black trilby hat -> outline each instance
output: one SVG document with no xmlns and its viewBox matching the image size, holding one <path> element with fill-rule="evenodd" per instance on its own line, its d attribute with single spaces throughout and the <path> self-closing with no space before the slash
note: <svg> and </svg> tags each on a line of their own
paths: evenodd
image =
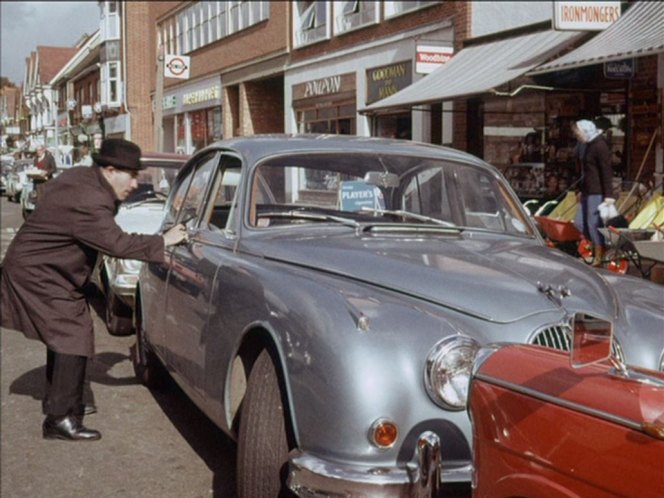
<svg viewBox="0 0 664 498">
<path fill-rule="evenodd" d="M 111 166 L 122 169 L 135 170 L 145 169 L 140 160 L 141 156 L 141 149 L 135 143 L 122 139 L 110 138 L 104 140 L 98 153 L 93 153 L 92 158 L 99 166 Z"/>
</svg>

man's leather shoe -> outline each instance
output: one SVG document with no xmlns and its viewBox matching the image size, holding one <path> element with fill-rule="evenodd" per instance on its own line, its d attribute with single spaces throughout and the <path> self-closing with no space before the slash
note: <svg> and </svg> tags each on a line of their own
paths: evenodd
<svg viewBox="0 0 664 498">
<path fill-rule="evenodd" d="M 100 432 L 84 427 L 81 423 L 78 417 L 71 415 L 67 415 L 62 417 L 57 417 L 47 416 L 43 424 L 43 435 L 44 439 L 57 439 L 75 441 L 90 441 L 99 440 L 101 436 Z"/>
</svg>

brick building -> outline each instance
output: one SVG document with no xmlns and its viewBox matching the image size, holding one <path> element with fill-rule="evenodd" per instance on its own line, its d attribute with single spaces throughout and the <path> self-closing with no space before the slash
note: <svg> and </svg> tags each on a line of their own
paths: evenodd
<svg viewBox="0 0 664 498">
<path fill-rule="evenodd" d="M 31 142 L 46 144 L 52 146 L 57 144 L 56 124 L 57 108 L 57 92 L 51 87 L 51 80 L 58 72 L 71 58 L 77 51 L 79 47 L 62 47 L 38 46 L 26 60 L 26 71 L 22 91 L 23 97 L 29 113 L 30 127 L 29 138 Z"/>
</svg>

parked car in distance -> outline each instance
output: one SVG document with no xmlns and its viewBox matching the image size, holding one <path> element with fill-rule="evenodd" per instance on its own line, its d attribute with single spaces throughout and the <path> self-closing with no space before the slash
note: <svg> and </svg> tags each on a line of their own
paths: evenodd
<svg viewBox="0 0 664 498">
<path fill-rule="evenodd" d="M 0 159 L 0 195 L 5 195 L 6 191 L 7 181 L 7 176 L 13 169 L 14 164 L 15 160 L 13 156 L 9 155 L 3 155 Z"/>
<path fill-rule="evenodd" d="M 153 234 L 157 232 L 161 224 L 164 213 L 164 204 L 172 184 L 180 167 L 185 163 L 189 156 L 180 154 L 147 152 L 142 155 L 141 161 L 145 168 L 138 175 L 138 187 L 121 205 L 115 221 L 127 233 Z M 98 281 L 105 296 L 106 311 L 105 318 L 108 331 L 113 335 L 128 335 L 133 333 L 134 296 L 139 273 L 142 263 L 136 260 L 120 259 L 104 255 L 101 259 Z"/>
<path fill-rule="evenodd" d="M 569 315 L 581 310 L 611 317 L 616 334 L 616 352 L 632 362 L 658 369 L 664 349 L 661 287 L 641 280 L 597 272 L 578 260 L 547 247 L 504 177 L 492 166 L 468 154 L 428 144 L 375 138 L 321 135 L 317 136 L 252 136 L 221 141 L 199 151 L 181 170 L 168 198 L 162 231 L 178 223 L 186 224 L 189 242 L 167 249 L 165 263 L 143 265 L 136 293 L 136 346 L 133 355 L 137 376 L 148 385 L 156 380 L 163 365 L 208 417 L 238 441 L 237 477 L 239 498 L 277 496 L 282 487 L 307 496 L 337 496 L 349 493 L 365 496 L 434 496 L 439 482 L 470 482 L 472 466 L 470 422 L 466 412 L 466 395 L 474 354 L 483 344 L 506 341 L 569 349 Z"/>
<path fill-rule="evenodd" d="M 19 202 L 23 186 L 27 179 L 26 170 L 30 168 L 33 164 L 33 159 L 20 159 L 14 162 L 12 170 L 6 175 L 6 189 L 5 194 L 10 201 Z"/>
<path fill-rule="evenodd" d="M 572 354 L 525 345 L 498 346 L 481 350 L 474 367 L 469 396 L 469 411 L 473 426 L 474 469 L 473 498 L 545 497 L 549 498 L 590 497 L 605 498 L 622 497 L 656 498 L 664 495 L 664 373 L 628 367 L 615 358 L 611 358 L 611 323 L 577 312 L 572 326 L 574 330 Z"/>
</svg>

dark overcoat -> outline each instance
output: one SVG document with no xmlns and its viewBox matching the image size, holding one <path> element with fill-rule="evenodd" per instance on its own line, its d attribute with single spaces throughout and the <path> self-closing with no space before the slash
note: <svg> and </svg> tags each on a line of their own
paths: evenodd
<svg viewBox="0 0 664 498">
<path fill-rule="evenodd" d="M 1 321 L 3 327 L 21 331 L 29 338 L 40 340 L 56 352 L 90 357 L 94 354 L 93 323 L 83 289 L 90 279 L 99 252 L 116 257 L 161 262 L 164 257 L 164 241 L 161 235 L 126 234 L 117 224 L 114 219 L 119 203 L 111 186 L 103 176 L 100 167 L 75 167 L 46 183 L 36 208 L 22 226 L 10 245 L 4 258 L 0 289 Z"/>
</svg>

